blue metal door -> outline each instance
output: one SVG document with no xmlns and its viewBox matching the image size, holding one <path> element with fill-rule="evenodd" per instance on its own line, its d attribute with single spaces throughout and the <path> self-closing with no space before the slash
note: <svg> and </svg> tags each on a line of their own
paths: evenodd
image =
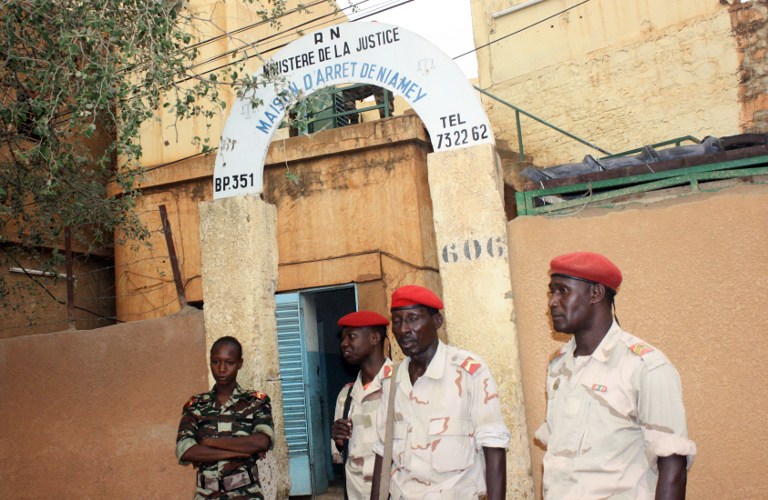
<svg viewBox="0 0 768 500">
<path fill-rule="evenodd" d="M 347 285 L 303 290 L 297 293 L 276 294 L 276 314 L 280 375 L 283 397 L 284 425 L 289 453 L 289 464 L 291 483 L 290 495 L 315 495 L 325 492 L 333 475 L 330 445 L 330 430 L 336 396 L 340 388 L 339 381 L 334 378 L 334 385 L 329 389 L 326 357 L 331 350 L 334 355 L 333 371 L 337 373 L 340 360 L 335 332 L 336 322 L 340 316 L 357 309 L 356 287 Z M 329 350 L 328 343 L 334 345 Z"/>
<path fill-rule="evenodd" d="M 306 377 L 306 350 L 304 338 L 302 334 L 302 320 L 298 293 L 276 295 L 276 312 L 280 376 L 283 400 L 284 423 L 289 455 L 289 463 L 291 483 L 290 495 L 312 495 L 312 472 L 310 466 L 308 426 L 308 417 L 305 385 Z"/>
</svg>

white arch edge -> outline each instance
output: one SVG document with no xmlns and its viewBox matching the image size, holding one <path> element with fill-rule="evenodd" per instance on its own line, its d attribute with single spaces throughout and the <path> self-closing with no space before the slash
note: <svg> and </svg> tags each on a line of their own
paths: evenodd
<svg viewBox="0 0 768 500">
<path fill-rule="evenodd" d="M 261 193 L 263 189 L 263 172 L 265 159 L 273 137 L 285 116 L 284 92 L 304 97 L 326 87 L 344 84 L 373 84 L 387 89 L 403 97 L 424 122 L 435 152 L 463 148 L 485 143 L 495 144 L 493 133 L 477 92 L 458 66 L 434 44 L 401 27 L 376 22 L 358 22 L 338 25 L 316 31 L 291 42 L 265 63 L 292 70 L 281 73 L 285 81 L 260 87 L 254 95 L 263 104 L 255 110 L 251 109 L 250 99 L 239 99 L 235 102 L 224 126 L 214 166 L 214 199 Z"/>
</svg>

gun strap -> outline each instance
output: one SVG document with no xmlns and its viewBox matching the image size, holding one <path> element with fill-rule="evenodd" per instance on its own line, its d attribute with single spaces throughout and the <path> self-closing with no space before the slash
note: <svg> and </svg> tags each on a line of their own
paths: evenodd
<svg viewBox="0 0 768 500">
<path fill-rule="evenodd" d="M 355 384 L 350 385 L 345 401 L 344 405 L 343 414 L 342 418 L 346 420 L 348 418 L 352 401 L 351 392 Z M 348 457 L 349 451 L 349 439 L 345 440 L 344 445 L 341 452 L 342 456 L 343 463 L 346 463 Z"/>
<path fill-rule="evenodd" d="M 382 458 L 382 463 L 380 479 L 379 500 L 387 500 L 389 496 L 390 480 L 392 460 L 393 442 L 394 412 L 394 407 L 396 388 L 396 380 L 399 364 L 394 365 L 390 382 L 390 388 L 388 402 L 385 436 L 384 449 L 384 454 Z"/>
</svg>

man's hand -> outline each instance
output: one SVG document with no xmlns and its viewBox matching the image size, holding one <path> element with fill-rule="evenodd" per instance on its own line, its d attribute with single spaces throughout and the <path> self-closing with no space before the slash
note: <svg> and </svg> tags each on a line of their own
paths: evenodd
<svg viewBox="0 0 768 500">
<path fill-rule="evenodd" d="M 338 450 L 341 450 L 344 446 L 344 442 L 350 438 L 352 433 L 352 421 L 349 419 L 338 419 L 333 423 L 332 430 L 332 438 L 334 441 Z"/>
</svg>

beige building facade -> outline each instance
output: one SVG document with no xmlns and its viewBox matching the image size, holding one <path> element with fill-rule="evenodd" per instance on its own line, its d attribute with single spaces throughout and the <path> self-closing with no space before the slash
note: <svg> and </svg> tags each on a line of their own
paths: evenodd
<svg viewBox="0 0 768 500">
<path fill-rule="evenodd" d="M 193 474 L 170 460 L 180 406 L 192 392 L 207 390 L 205 354 L 216 336 L 244 331 L 246 363 L 241 383 L 274 396 L 278 446 L 263 469 L 268 490 L 285 499 L 289 490 L 284 430 L 288 423 L 275 323 L 274 296 L 305 292 L 316 298 L 341 288 L 354 290 L 353 307 L 387 313 L 391 292 L 401 284 L 424 284 L 445 297 L 447 325 L 440 333 L 445 340 L 478 352 L 492 365 L 514 441 L 508 455 L 509 498 L 539 497 L 542 451 L 533 444 L 532 434 L 544 417 L 546 357 L 567 339 L 551 330 L 546 308 L 547 265 L 552 256 L 577 249 L 609 254 L 627 276 L 617 302 L 623 327 L 664 350 L 681 372 L 691 434 L 700 451 L 689 478 L 689 498 L 758 498 L 768 485 L 756 468 L 768 459 L 759 439 L 762 423 L 756 409 L 768 405 L 759 388 L 767 373 L 760 361 L 762 339 L 737 337 L 766 330 L 765 287 L 755 283 L 767 274 L 765 251 L 768 235 L 765 178 L 719 185 L 712 192 L 687 195 L 677 190 L 610 209 L 589 207 L 569 216 L 503 218 L 514 212 L 511 199 L 504 200 L 500 157 L 514 158 L 505 145 L 517 143 L 513 112 L 489 99 L 485 104 L 500 146 L 457 151 L 438 161 L 422 123 L 414 113 L 301 137 L 281 138 L 272 143 L 265 162 L 263 195 L 253 200 L 212 200 L 213 157 L 198 155 L 190 138 L 208 132 L 204 123 L 175 124 L 162 117 L 144 132 L 146 173 L 137 207 L 152 232 L 152 247 L 122 247 L 115 253 L 117 317 L 126 324 L 77 338 L 74 332 L 0 341 L 0 358 L 5 359 L 2 391 L 21 405 L 3 414 L 7 445 L 21 450 L 7 465 L 14 475 L 0 490 L 10 496 L 22 494 L 39 464 L 55 473 L 50 480 L 35 482 L 35 495 L 60 493 L 62 480 L 85 485 L 89 495 L 120 497 L 135 493 L 133 478 L 157 481 L 158 470 L 169 478 L 153 492 L 165 498 L 188 498 Z M 727 6 L 714 1 L 666 2 L 645 0 L 619 12 L 606 2 L 573 7 L 560 0 L 522 2 L 472 1 L 477 46 L 531 25 L 520 33 L 479 51 L 481 88 L 615 152 L 681 135 L 729 134 L 764 128 L 763 72 L 740 73 L 744 67 L 759 68 L 765 2 Z M 113 480 L 98 482 L 90 473 L 69 474 L 63 454 L 38 452 L 77 449 L 84 435 L 53 431 L 24 442 L 41 423 L 23 418 L 39 400 L 52 402 L 45 409 L 51 416 L 68 412 L 68 402 L 57 396 L 63 391 L 83 388 L 103 383 L 97 394 L 83 394 L 98 411 L 98 418 L 115 422 L 127 444 L 109 434 L 88 437 L 102 462 L 113 468 Z M 524 120 L 525 149 L 538 166 L 579 159 L 589 151 Z M 158 410 L 139 419 L 126 418 L 114 404 L 114 394 L 129 393 L 128 406 Z M 116 370 L 114 377 L 68 367 L 95 358 Z M 206 309 L 204 314 L 184 309 L 174 282 L 174 255 L 186 302 Z M 220 23 L 242 16 L 228 2 L 215 3 Z M 175 255 L 168 252 L 159 206 L 167 208 Z M 316 335 L 335 347 L 331 325 L 318 322 Z M 39 364 L 25 365 L 25 352 L 41 352 Z M 226 52 L 235 40 L 222 41 L 209 55 Z M 71 412 L 70 421 L 89 421 L 94 415 Z M 157 386 L 173 391 L 158 402 Z M 544 24 L 533 22 L 569 8 Z M 169 371 L 154 361 L 174 360 Z M 71 348 L 68 359 L 50 354 Z M 83 465 L 95 467 L 85 456 L 75 455 Z M 54 385 L 45 376 L 59 373 Z"/>
<path fill-rule="evenodd" d="M 563 0 L 472 0 L 473 24 L 479 71 L 479 88 L 613 154 L 679 137 L 723 136 L 768 130 L 768 71 L 765 58 L 768 8 L 765 1 L 669 0 L 644 0 L 628 2 L 570 2 Z M 538 167 L 580 161 L 587 153 L 597 157 L 603 154 L 523 115 L 521 121 L 525 152 Z M 518 137 L 514 110 L 486 96 L 484 102 L 498 138 L 517 145 Z"/>
</svg>

